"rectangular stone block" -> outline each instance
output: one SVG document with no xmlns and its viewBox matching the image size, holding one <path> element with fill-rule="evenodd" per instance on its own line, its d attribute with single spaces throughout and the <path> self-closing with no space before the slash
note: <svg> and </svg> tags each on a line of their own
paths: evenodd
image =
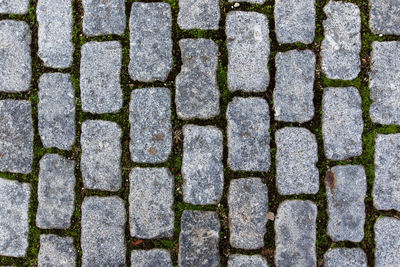
<svg viewBox="0 0 400 267">
<path fill-rule="evenodd" d="M 375 266 L 377 267 L 400 266 L 400 220 L 390 217 L 381 217 L 377 219 L 374 227 L 375 231 L 375 242 L 376 246 L 375 253 Z"/>
<path fill-rule="evenodd" d="M 29 4 L 29 0 L 2 0 L 0 3 L 0 14 L 20 14 L 20 15 L 28 13 Z"/>
<path fill-rule="evenodd" d="M 166 250 L 162 249 L 153 249 L 149 250 L 132 250 L 131 259 L 131 267 L 153 267 L 151 266 L 158 267 L 156 266 L 165 267 L 171 267 L 173 266 L 170 253 Z"/>
<path fill-rule="evenodd" d="M 372 32 L 377 34 L 400 35 L 400 2 L 397 0 L 369 0 L 370 12 L 370 16 L 369 25 Z"/>
<path fill-rule="evenodd" d="M 40 235 L 40 246 L 38 258 L 38 267 L 49 267 L 53 266 L 64 267 L 72 267 L 76 266 L 76 251 L 74 246 L 72 237 L 63 237 L 51 234 L 46 235 Z"/>
<path fill-rule="evenodd" d="M 192 29 L 213 30 L 218 30 L 220 17 L 220 9 L 219 4 L 220 0 L 200 0 L 202 1 L 194 0 L 179 0 L 178 26 L 182 29 L 188 30 Z"/>
<path fill-rule="evenodd" d="M 324 267 L 336 267 L 340 266 L 357 267 L 367 267 L 367 260 L 365 252 L 359 248 L 333 248 L 335 249 L 330 249 L 325 253 L 324 258 Z"/>
<path fill-rule="evenodd" d="M 266 259 L 260 255 L 253 255 L 251 256 L 238 254 L 234 254 L 229 256 L 228 265 L 228 267 L 243 267 L 247 266 L 256 267 L 268 267 L 268 264 Z"/>
</svg>

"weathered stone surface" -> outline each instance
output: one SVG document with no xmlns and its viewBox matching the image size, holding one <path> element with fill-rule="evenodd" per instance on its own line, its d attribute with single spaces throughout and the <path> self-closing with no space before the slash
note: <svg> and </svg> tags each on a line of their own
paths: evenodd
<svg viewBox="0 0 400 267">
<path fill-rule="evenodd" d="M 172 38 L 171 34 L 172 20 L 171 9 L 169 3 L 145 3 L 133 2 L 132 7 L 129 25 L 130 29 L 130 56 L 129 73 L 132 79 L 144 82 L 165 81 L 172 67 Z"/>
<path fill-rule="evenodd" d="M 116 41 L 109 41 L 107 42 L 89 42 L 83 45 L 82 48 L 80 71 L 80 84 L 82 107 L 83 111 L 94 113 L 103 113 L 118 112 L 122 106 L 123 98 L 120 82 L 120 75 L 122 60 L 122 49 L 120 43 Z"/>
<path fill-rule="evenodd" d="M 150 250 L 133 250 L 131 256 L 131 267 L 154 267 L 158 266 L 167 267 L 171 267 L 173 266 L 170 254 L 167 250 L 161 249 L 154 249 Z"/>
<path fill-rule="evenodd" d="M 179 238 L 179 246 L 178 265 L 184 267 L 194 266 L 203 267 L 213 267 L 219 266 L 220 261 L 219 256 L 219 239 L 220 225 L 217 213 L 210 211 L 191 211 L 187 210 L 183 212 L 181 219 L 181 230 Z"/>
<path fill-rule="evenodd" d="M 353 87 L 348 87 L 346 88 L 325 88 L 324 91 L 322 107 L 323 111 L 322 122 L 322 129 L 325 153 L 325 155 L 328 159 L 337 160 L 344 160 L 352 157 L 361 155 L 363 150 L 362 145 L 363 120 L 362 115 L 361 98 L 357 89 Z"/>
<path fill-rule="evenodd" d="M 275 115 L 275 119 L 281 121 L 302 123 L 310 120 L 314 117 L 313 91 L 315 75 L 315 70 L 316 58 L 313 52 L 309 50 L 300 51 L 296 50 L 292 50 L 284 53 L 278 52 L 276 58 L 276 86 L 273 94 Z"/>
<path fill-rule="evenodd" d="M 85 188 L 109 191 L 116 191 L 120 189 L 121 185 L 121 156 L 122 152 L 120 140 L 121 138 L 121 129 L 117 123 L 113 122 L 97 120 L 87 120 L 82 125 L 81 146 L 82 152 L 80 165 Z"/>
<path fill-rule="evenodd" d="M 233 11 L 228 13 L 226 21 L 226 28 L 228 55 L 228 71 L 227 75 L 228 83 L 228 87 L 230 91 L 261 92 L 266 91 L 270 78 L 267 65 L 269 60 L 270 48 L 268 20 L 264 14 L 253 12 Z"/>
<path fill-rule="evenodd" d="M 213 126 L 206 126 L 186 125 L 183 127 L 184 145 L 182 168 L 182 176 L 184 181 L 183 188 L 183 198 L 185 202 L 198 205 L 217 204 L 222 196 L 224 180 L 223 175 L 222 151 L 223 153 L 222 134 L 220 130 Z"/>
<path fill-rule="evenodd" d="M 27 23 L 23 21 L 3 20 L 0 23 L 0 45 L 1 49 L 0 54 L 0 91 L 5 92 L 19 92 L 26 91 L 30 88 L 32 72 L 30 50 L 31 38 L 30 30 Z"/>
<path fill-rule="evenodd" d="M 72 5 L 71 0 L 39 0 L 36 9 L 37 18 L 39 26 L 38 29 L 38 48 L 39 46 L 38 54 L 45 66 L 56 68 L 69 68 L 72 64 L 74 47 L 72 41 L 72 28 L 73 24 Z"/>
<path fill-rule="evenodd" d="M 182 29 L 194 29 L 213 30 L 217 30 L 219 26 L 220 14 L 219 0 L 204 0 L 200 1 L 194 0 L 179 0 L 178 26 Z"/>
<path fill-rule="evenodd" d="M 234 248 L 249 249 L 258 249 L 264 247 L 264 236 L 266 232 L 266 224 L 267 222 L 266 215 L 268 211 L 268 189 L 262 182 L 260 178 L 244 178 L 232 180 L 229 189 L 228 197 L 229 215 L 230 243 Z"/>
<path fill-rule="evenodd" d="M 1 0 L 0 3 L 0 14 L 24 14 L 28 13 L 29 4 L 29 0 Z"/>
<path fill-rule="evenodd" d="M 183 64 L 181 68 L 181 72 L 176 76 L 176 95 L 175 99 L 178 116 L 184 119 L 192 119 L 196 118 L 205 119 L 211 118 L 219 114 L 219 102 L 220 94 L 218 89 L 217 80 L 218 56 L 218 46 L 213 40 L 201 39 L 181 39 L 179 42 Z"/>
<path fill-rule="evenodd" d="M 36 223 L 37 227 L 47 229 L 66 229 L 70 227 L 71 223 L 71 218 L 75 209 L 74 205 L 75 195 L 74 189 L 76 180 L 74 174 L 75 163 L 71 160 L 66 159 L 60 155 L 54 154 L 45 154 L 40 161 L 40 167 L 38 189 L 38 199 L 39 203 L 36 216 Z"/>
<path fill-rule="evenodd" d="M 75 142 L 75 94 L 70 74 L 56 73 L 48 73 L 42 75 L 39 82 L 39 91 L 38 95 L 39 99 L 38 108 L 38 124 L 39 132 L 43 146 L 47 148 L 54 147 L 61 149 L 70 150 Z"/>
<path fill-rule="evenodd" d="M 7 172 L 22 173 L 27 174 L 31 172 L 33 159 L 33 129 L 31 113 L 31 105 L 28 101 L 20 100 L 0 100 L 0 107 L 0 171 Z"/>
<path fill-rule="evenodd" d="M 244 267 L 248 266 L 255 267 L 268 267 L 268 264 L 266 259 L 260 255 L 254 255 L 250 256 L 246 255 L 234 254 L 229 256 L 228 265 L 228 267 Z"/>
<path fill-rule="evenodd" d="M 291 127 L 286 127 L 276 131 L 277 157 L 277 185 L 279 193 L 283 195 L 300 194 L 316 194 L 319 189 L 319 173 L 316 164 L 318 160 L 318 147 L 315 135 L 305 128 Z"/>
<path fill-rule="evenodd" d="M 317 207 L 312 201 L 292 200 L 287 200 L 280 204 L 275 222 L 275 228 L 276 234 L 275 243 L 276 247 L 275 254 L 275 262 L 276 266 L 317 266 L 316 255 L 316 227 Z"/>
<path fill-rule="evenodd" d="M 375 142 L 375 177 L 373 191 L 374 206 L 380 210 L 390 210 L 392 209 L 400 211 L 400 190 L 399 186 L 400 180 L 400 157 L 399 153 L 400 145 L 400 134 L 388 134 L 390 135 L 377 134 Z"/>
<path fill-rule="evenodd" d="M 275 3 L 274 10 L 275 26 L 276 36 L 279 43 L 291 43 L 300 42 L 308 44 L 313 42 L 315 34 L 315 18 L 316 14 L 315 5 L 315 0 L 277 0 Z"/>
<path fill-rule="evenodd" d="M 359 248 L 336 248 L 334 249 L 330 249 L 325 253 L 324 258 L 324 266 L 327 267 L 367 267 L 367 260 L 365 252 Z"/>
<path fill-rule="evenodd" d="M 126 248 L 124 237 L 125 229 L 126 215 L 123 200 L 116 196 L 108 197 L 95 197 L 86 197 L 82 204 L 82 221 L 81 236 L 82 258 L 82 266 L 125 266 L 126 260 L 125 258 Z"/>
<path fill-rule="evenodd" d="M 369 0 L 370 12 L 370 18 L 369 25 L 372 32 L 376 34 L 387 34 L 400 35 L 400 15 L 399 17 L 400 9 L 400 2 L 397 0 Z"/>
<path fill-rule="evenodd" d="M 398 78 L 400 75 L 400 41 L 391 41 L 389 42 L 373 42 L 372 47 L 371 70 L 369 73 L 370 79 L 369 78 L 370 97 L 373 102 L 370 108 L 370 115 L 373 122 L 383 124 L 395 124 L 400 125 L 400 79 Z"/>
<path fill-rule="evenodd" d="M 227 113 L 228 129 L 228 163 L 230 168 L 234 170 L 255 171 L 268 171 L 271 162 L 270 151 L 270 143 L 269 128 L 270 124 L 268 103 L 264 99 L 254 97 L 244 98 L 236 97 L 228 105 Z"/>
<path fill-rule="evenodd" d="M 76 266 L 76 251 L 73 244 L 73 237 L 63 237 L 51 234 L 46 235 L 40 235 L 40 246 L 38 258 L 38 266 L 41 267 L 56 266 L 65 267 L 69 267 Z"/>
<path fill-rule="evenodd" d="M 328 214 L 329 218 L 328 223 L 328 234 L 333 241 L 344 241 L 361 242 L 364 236 L 365 208 L 364 199 L 366 196 L 367 185 L 365 172 L 363 167 L 358 165 L 344 165 L 340 166 L 336 166 L 329 170 L 332 179 L 325 179 L 326 188 L 328 203 Z"/>
<path fill-rule="evenodd" d="M 149 239 L 153 238 L 168 237 L 173 237 L 174 227 L 174 214 L 173 210 L 174 194 L 174 178 L 167 168 L 133 168 L 130 174 L 129 212 L 130 232 L 133 237 Z"/>
<path fill-rule="evenodd" d="M 376 245 L 375 254 L 375 267 L 392 266 L 400 266 L 400 220 L 395 218 L 387 217 L 381 217 L 377 219 L 375 226 L 375 241 Z"/>
<path fill-rule="evenodd" d="M 0 177 L 0 256 L 21 257 L 25 257 L 28 244 L 28 229 L 29 231 L 28 213 L 30 201 L 30 185 L 26 183 L 20 183 L 15 181 L 4 179 Z"/>
<path fill-rule="evenodd" d="M 82 4 L 84 9 L 83 24 L 83 31 L 85 35 L 90 36 L 94 36 L 110 34 L 116 34 L 120 35 L 123 34 L 126 26 L 125 5 L 124 0 L 82 0 Z"/>
<path fill-rule="evenodd" d="M 322 69 L 328 78 L 333 79 L 337 79 L 350 80 L 355 79 L 360 71 L 360 62 L 361 36 L 360 32 L 361 28 L 361 22 L 360 11 L 357 5 L 340 1 L 330 1 L 324 8 L 327 19 L 323 22 L 325 38 L 322 42 L 321 48 L 322 64 Z"/>
<path fill-rule="evenodd" d="M 171 98 L 169 89 L 165 88 L 145 88 L 133 90 L 129 107 L 130 133 L 130 150 L 132 162 L 155 163 L 165 162 L 168 158 L 171 152 L 172 144 L 171 106 Z"/>
</svg>

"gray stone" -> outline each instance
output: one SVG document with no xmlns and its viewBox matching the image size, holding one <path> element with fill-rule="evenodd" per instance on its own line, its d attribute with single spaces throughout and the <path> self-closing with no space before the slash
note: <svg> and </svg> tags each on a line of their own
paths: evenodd
<svg viewBox="0 0 400 267">
<path fill-rule="evenodd" d="M 0 45 L 1 49 L 0 54 L 0 91 L 5 92 L 10 92 L 12 93 L 25 91 L 29 90 L 31 83 L 31 79 L 32 73 L 30 49 L 31 39 L 31 35 L 29 27 L 27 23 L 23 21 L 3 20 L 0 23 Z"/>
<path fill-rule="evenodd" d="M 75 162 L 67 159 L 59 155 L 55 154 L 45 154 L 40 161 L 40 167 L 38 189 L 38 201 L 39 203 L 36 216 L 36 226 L 45 229 L 68 229 L 71 225 L 71 218 L 75 209 L 74 205 L 75 197 L 74 189 L 76 180 L 74 174 Z"/>
<path fill-rule="evenodd" d="M 0 14 L 24 14 L 28 13 L 29 4 L 29 0 L 0 0 Z"/>
<path fill-rule="evenodd" d="M 369 25 L 372 32 L 376 34 L 387 34 L 400 35 L 400 2 L 397 0 L 369 0 L 370 12 L 370 18 Z"/>
<path fill-rule="evenodd" d="M 165 88 L 146 88 L 133 90 L 129 107 L 130 135 L 130 151 L 132 161 L 144 163 L 156 163 L 165 162 L 168 158 L 171 152 L 172 146 L 171 104 L 171 98 L 169 89 Z"/>
<path fill-rule="evenodd" d="M 81 236 L 82 260 L 82 266 L 125 266 L 126 262 L 125 256 L 126 254 L 126 248 L 124 236 L 125 232 L 126 214 L 123 200 L 116 196 L 106 197 L 86 197 L 82 203 Z"/>
<path fill-rule="evenodd" d="M 373 42 L 372 45 L 371 70 L 369 73 L 369 77 L 370 97 L 373 102 L 370 108 L 370 117 L 373 122 L 383 124 L 395 124 L 400 125 L 400 79 L 398 78 L 400 75 L 400 41 L 392 41 L 390 42 Z"/>
<path fill-rule="evenodd" d="M 275 220 L 275 228 L 276 234 L 275 243 L 276 247 L 275 252 L 275 262 L 276 266 L 299 266 L 317 266 L 316 255 L 316 227 L 317 207 L 313 202 L 300 200 L 288 200 L 283 202 L 279 206 L 277 216 Z"/>
<path fill-rule="evenodd" d="M 375 242 L 376 246 L 375 251 L 375 266 L 377 267 L 400 266 L 400 220 L 390 217 L 381 217 L 376 220 L 375 226 Z"/>
<path fill-rule="evenodd" d="M 266 0 L 230 0 L 227 2 L 246 2 L 254 4 L 261 4 L 265 3 Z"/>
<path fill-rule="evenodd" d="M 400 189 L 399 185 L 400 181 L 400 156 L 398 151 L 400 150 L 400 134 L 388 134 L 390 135 L 377 134 L 375 141 L 375 177 L 373 191 L 374 206 L 380 210 L 390 210 L 392 209 L 400 211 Z"/>
<path fill-rule="evenodd" d="M 315 34 L 315 19 L 316 14 L 315 5 L 315 0 L 276 0 L 274 10 L 275 26 L 276 36 L 279 43 L 291 43 L 300 42 L 308 44 L 313 42 Z"/>
<path fill-rule="evenodd" d="M 117 123 L 113 122 L 97 120 L 91 120 L 83 122 L 82 126 L 81 145 L 82 152 L 80 165 L 82 174 L 84 187 L 88 189 L 95 189 L 109 191 L 118 191 L 121 186 L 121 156 L 122 152 L 120 138 L 121 140 L 121 129 Z"/>
<path fill-rule="evenodd" d="M 330 249 L 325 253 L 324 258 L 324 266 L 327 267 L 367 267 L 367 260 L 365 252 L 359 248 L 337 248 L 333 249 Z"/>
<path fill-rule="evenodd" d="M 269 128 L 270 124 L 268 103 L 264 99 L 253 97 L 245 98 L 235 97 L 228 105 L 227 114 L 228 128 L 227 126 L 228 144 L 228 164 L 231 169 L 236 171 L 240 170 L 249 171 L 268 171 L 271 162 L 270 151 L 270 141 Z"/>
<path fill-rule="evenodd" d="M 30 201 L 30 193 L 31 189 L 29 184 L 0 178 L 0 256 L 21 257 L 25 257 L 28 244 L 29 218 L 28 213 Z"/>
<path fill-rule="evenodd" d="M 122 106 L 123 98 L 120 82 L 120 74 L 122 62 L 122 49 L 120 43 L 116 41 L 110 41 L 108 42 L 88 42 L 82 46 L 82 50 L 80 70 L 80 84 L 82 107 L 83 111 L 94 113 L 117 113 Z"/>
<path fill-rule="evenodd" d="M 269 61 L 270 47 L 268 21 L 267 16 L 256 12 L 233 11 L 228 13 L 226 20 L 226 28 L 228 55 L 228 71 L 227 75 L 228 87 L 230 91 L 236 91 L 241 90 L 245 92 L 266 92 L 270 77 L 267 66 Z"/>
<path fill-rule="evenodd" d="M 73 24 L 72 5 L 71 0 L 39 0 L 36 9 L 37 18 L 39 26 L 38 29 L 38 48 L 39 46 L 38 54 L 45 66 L 55 68 L 66 68 L 71 67 L 73 60 L 73 55 L 74 47 L 72 41 L 72 28 Z"/>
<path fill-rule="evenodd" d="M 228 267 L 248 267 L 246 266 L 253 267 L 268 267 L 268 264 L 266 259 L 260 255 L 254 255 L 250 256 L 246 255 L 234 254 L 229 256 L 228 265 Z"/>
<path fill-rule="evenodd" d="M 297 122 L 301 123 L 312 120 L 314 114 L 314 106 L 313 101 L 314 95 L 313 90 L 314 86 L 316 58 L 313 52 L 309 50 L 300 51 L 296 50 L 291 50 L 291 51 L 280 53 L 282 52 L 277 53 L 276 60 L 276 83 L 273 95 L 275 115 L 276 120 L 288 122 Z"/>
<path fill-rule="evenodd" d="M 172 68 L 173 59 L 172 58 L 172 47 L 173 47 L 171 30 L 172 26 L 172 19 L 171 8 L 168 3 L 144 3 L 134 2 L 132 5 L 131 15 L 129 24 L 130 30 L 130 56 L 129 73 L 132 79 L 144 82 L 165 81 Z"/>
<path fill-rule="evenodd" d="M 184 119 L 192 119 L 196 118 L 203 119 L 208 119 L 219 115 L 219 101 L 220 95 L 217 82 L 218 54 L 218 46 L 213 40 L 201 39 L 180 39 L 179 44 L 182 55 L 182 60 L 183 64 L 181 68 L 181 72 L 176 76 L 176 94 L 175 99 L 178 116 Z"/>
<path fill-rule="evenodd" d="M 193 29 L 214 30 L 218 30 L 219 26 L 220 17 L 220 13 L 219 0 L 204 0 L 200 1 L 196 0 L 179 0 L 179 8 L 178 19 L 177 21 L 180 28 L 186 30 Z"/>
<path fill-rule="evenodd" d="M 27 174 L 31 172 L 33 160 L 33 128 L 31 112 L 31 105 L 29 101 L 21 100 L 8 100 L 0 100 L 0 171 L 5 172 L 23 173 Z"/>
<path fill-rule="evenodd" d="M 54 266 L 65 267 L 71 267 L 76 266 L 76 251 L 73 244 L 73 237 L 63 237 L 51 234 L 46 235 L 40 235 L 40 246 L 38 258 L 38 267 L 50 267 Z"/>
<path fill-rule="evenodd" d="M 329 79 L 335 79 L 350 80 L 355 79 L 360 71 L 360 62 L 361 36 L 360 32 L 361 28 L 361 22 L 360 11 L 357 5 L 340 1 L 330 1 L 324 8 L 327 18 L 323 23 L 325 37 L 321 45 L 322 69 L 323 71 Z"/>
<path fill-rule="evenodd" d="M 249 249 L 258 249 L 264 247 L 264 236 L 266 232 L 266 226 L 267 220 L 266 215 L 268 211 L 268 189 L 262 182 L 260 178 L 244 178 L 231 180 L 228 196 L 229 216 L 230 239 L 230 243 L 234 248 Z"/>
<path fill-rule="evenodd" d="M 182 166 L 183 188 L 183 200 L 188 203 L 199 205 L 215 204 L 218 203 L 222 196 L 223 186 L 224 182 L 222 156 L 223 150 L 223 137 L 221 131 L 217 128 L 213 126 L 206 126 L 186 125 L 183 127 L 184 145 Z"/>
<path fill-rule="evenodd" d="M 184 267 L 196 266 L 199 267 L 214 267 L 219 266 L 220 261 L 219 256 L 219 240 L 220 224 L 218 216 L 216 212 L 208 211 L 194 211 L 184 210 L 181 219 L 181 230 L 179 238 L 179 246 L 178 265 Z"/>
<path fill-rule="evenodd" d="M 133 237 L 148 239 L 166 237 L 173 237 L 174 227 L 174 214 L 173 210 L 174 194 L 174 178 L 167 168 L 133 168 L 130 174 L 129 212 L 130 232 Z"/>
<path fill-rule="evenodd" d="M 362 115 L 361 98 L 357 89 L 353 87 L 348 87 L 346 88 L 325 88 L 324 91 L 322 106 L 323 111 L 322 122 L 322 131 L 325 151 L 325 155 L 328 159 L 337 160 L 344 160 L 352 157 L 361 155 L 363 150 L 362 145 L 363 121 Z"/>
<path fill-rule="evenodd" d="M 83 24 L 83 31 L 85 35 L 90 36 L 94 36 L 112 34 L 116 34 L 121 35 L 124 33 L 126 25 L 125 6 L 124 0 L 82 0 L 82 4 L 84 9 Z"/>
<path fill-rule="evenodd" d="M 173 266 L 170 254 L 167 250 L 161 249 L 154 249 L 150 250 L 133 250 L 131 256 L 131 267 L 158 267 L 156 266 L 165 267 L 171 267 Z"/>
<path fill-rule="evenodd" d="M 363 167 L 358 165 L 344 165 L 333 167 L 330 171 L 333 178 L 325 181 L 328 203 L 328 214 L 329 218 L 328 223 L 328 230 L 327 232 L 333 241 L 344 241 L 361 242 L 364 236 L 365 210 L 364 200 L 366 196 L 367 185 L 365 172 Z"/>
<path fill-rule="evenodd" d="M 284 195 L 299 194 L 316 194 L 319 189 L 319 173 L 316 164 L 318 160 L 318 146 L 315 135 L 305 128 L 291 127 L 286 127 L 278 130 L 276 134 L 277 155 L 276 153 L 277 165 L 276 176 L 278 190 L 280 194 Z"/>
<path fill-rule="evenodd" d="M 39 99 L 38 108 L 38 126 L 39 132 L 43 146 L 47 148 L 54 147 L 61 149 L 70 150 L 74 144 L 75 140 L 75 94 L 70 74 L 56 73 L 48 73 L 42 75 L 39 82 L 39 90 L 38 95 Z"/>
</svg>

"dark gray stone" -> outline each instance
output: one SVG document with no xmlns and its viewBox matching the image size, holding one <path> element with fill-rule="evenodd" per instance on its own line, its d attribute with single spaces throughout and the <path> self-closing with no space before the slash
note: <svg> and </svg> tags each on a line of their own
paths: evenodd
<svg viewBox="0 0 400 267">
<path fill-rule="evenodd" d="M 173 266 L 170 254 L 167 250 L 161 249 L 154 249 L 150 250 L 133 250 L 131 256 L 131 267 L 158 267 L 156 266 L 163 267 L 171 267 Z"/>
<path fill-rule="evenodd" d="M 400 35 L 400 2 L 397 0 L 369 0 L 370 12 L 370 18 L 369 25 L 372 32 L 376 34 L 387 34 Z"/>
<path fill-rule="evenodd" d="M 24 14 L 28 13 L 29 4 L 29 0 L 0 0 L 0 14 Z"/>
<path fill-rule="evenodd" d="M 185 30 L 193 29 L 214 30 L 218 30 L 220 17 L 220 13 L 219 0 L 204 0 L 200 1 L 196 0 L 179 0 L 178 26 L 182 29 L 187 29 Z"/>
<path fill-rule="evenodd" d="M 250 256 L 246 255 L 234 254 L 229 256 L 228 265 L 228 267 L 268 267 L 268 264 L 266 259 L 260 255 L 254 255 Z"/>
<path fill-rule="evenodd" d="M 76 266 L 76 250 L 75 250 L 72 237 L 63 237 L 51 234 L 46 235 L 40 235 L 40 247 L 38 257 L 38 267 L 71 267 Z"/>
<path fill-rule="evenodd" d="M 208 211 L 192 211 L 184 210 L 181 219 L 181 230 L 179 238 L 179 246 L 178 265 L 184 267 L 189 267 L 193 266 L 202 267 L 214 267 L 219 266 L 220 262 L 219 255 L 219 241 L 220 223 L 216 212 Z"/>
<path fill-rule="evenodd" d="M 375 253 L 375 266 L 377 267 L 400 266 L 400 220 L 390 217 L 381 217 L 376 220 L 375 226 L 375 242 L 376 246 Z"/>
<path fill-rule="evenodd" d="M 337 248 L 333 249 L 330 249 L 325 253 L 324 258 L 324 266 L 327 267 L 367 267 L 367 260 L 365 252 L 359 248 Z"/>
</svg>

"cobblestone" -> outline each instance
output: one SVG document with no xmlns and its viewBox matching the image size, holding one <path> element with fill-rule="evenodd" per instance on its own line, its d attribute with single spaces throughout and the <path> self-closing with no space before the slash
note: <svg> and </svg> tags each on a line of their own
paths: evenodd
<svg viewBox="0 0 400 267">
<path fill-rule="evenodd" d="M 255 4 L 264 4 L 266 0 L 229 0 L 229 2 L 245 2 Z"/>
<path fill-rule="evenodd" d="M 400 221 L 397 219 L 389 217 L 381 217 L 376 220 L 375 226 L 375 241 L 376 245 L 375 254 L 375 267 L 392 266 L 399 266 L 400 264 Z"/>
<path fill-rule="evenodd" d="M 243 267 L 247 266 L 256 267 L 268 267 L 268 264 L 266 259 L 259 255 L 254 255 L 250 256 L 246 255 L 234 254 L 230 256 L 229 255 L 228 266 L 229 267 Z"/>
<path fill-rule="evenodd" d="M 73 237 L 63 237 L 51 234 L 46 235 L 40 235 L 40 248 L 38 258 L 38 267 L 54 266 L 67 267 L 76 266 L 76 251 L 73 245 Z"/>
<path fill-rule="evenodd" d="M 162 249 L 154 249 L 150 250 L 133 250 L 131 256 L 131 267 L 157 267 L 155 266 L 172 267 L 173 265 L 171 259 L 170 253 L 166 250 Z"/>
<path fill-rule="evenodd" d="M 219 0 L 204 0 L 200 1 L 194 0 L 179 0 L 179 5 L 178 24 L 181 29 L 189 30 L 190 29 L 216 30 L 218 29 L 219 22 L 220 18 L 220 13 Z"/>
<path fill-rule="evenodd" d="M 369 22 L 371 31 L 376 34 L 387 34 L 400 35 L 400 19 L 399 15 L 400 9 L 400 2 L 397 0 L 369 0 L 370 10 L 370 20 Z"/>
<path fill-rule="evenodd" d="M 0 14 L 24 14 L 28 13 L 29 4 L 29 0 L 2 0 L 0 3 Z"/>
<path fill-rule="evenodd" d="M 346 248 L 336 248 L 334 249 L 330 249 L 325 253 L 324 258 L 325 267 L 336 267 L 340 266 L 357 267 L 367 267 L 367 260 L 365 252 L 359 248 L 352 248 L 354 249 Z"/>
</svg>

